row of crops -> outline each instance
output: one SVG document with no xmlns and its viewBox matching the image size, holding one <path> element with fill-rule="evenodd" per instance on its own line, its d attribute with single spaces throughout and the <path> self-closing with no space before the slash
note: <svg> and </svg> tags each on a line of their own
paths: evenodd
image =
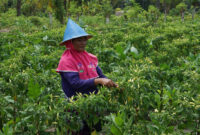
<svg viewBox="0 0 200 135">
<path fill-rule="evenodd" d="M 59 27 L 47 27 L 43 25 L 37 26 L 24 18 L 19 19 L 12 22 L 15 27 L 11 27 L 10 32 L 0 33 L 0 106 L 0 134 L 36 134 L 40 135 L 53 134 L 64 134 L 74 131 L 78 131 L 83 125 L 82 121 L 86 121 L 91 128 L 100 121 L 102 126 L 102 132 L 106 134 L 116 135 L 145 134 L 191 134 L 195 135 L 200 133 L 200 72 L 200 25 L 199 20 L 193 21 L 187 18 L 183 24 L 179 19 L 165 23 L 161 20 L 154 24 L 147 21 L 139 22 L 132 22 L 119 17 L 112 18 L 109 24 L 103 24 L 91 23 L 87 21 L 87 17 L 83 17 L 81 22 L 87 32 L 94 36 L 88 42 L 87 51 L 96 55 L 99 60 L 99 65 L 107 76 L 115 81 L 119 84 L 119 88 L 107 88 L 99 87 L 100 94 L 87 96 L 86 98 L 79 95 L 77 100 L 70 102 L 66 100 L 60 84 L 60 76 L 55 72 L 60 58 L 65 48 L 58 45 L 62 39 L 65 26 Z M 99 20 L 94 15 L 93 19 Z M 0 22 L 4 22 L 3 18 Z"/>
</svg>

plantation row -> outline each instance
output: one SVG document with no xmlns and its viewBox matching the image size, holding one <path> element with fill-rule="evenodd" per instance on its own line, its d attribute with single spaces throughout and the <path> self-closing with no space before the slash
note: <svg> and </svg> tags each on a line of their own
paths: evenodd
<svg viewBox="0 0 200 135">
<path fill-rule="evenodd" d="M 95 16 L 93 18 L 96 22 L 88 21 L 93 17 L 82 17 L 82 24 L 88 33 L 94 35 L 88 42 L 87 51 L 96 55 L 99 60 L 99 65 L 107 76 L 115 81 L 119 84 L 119 88 L 108 89 L 108 88 L 99 87 L 100 93 L 96 95 L 91 95 L 86 98 L 79 95 L 77 100 L 70 102 L 66 100 L 61 88 L 60 76 L 54 71 L 57 67 L 60 57 L 66 48 L 58 45 L 62 39 L 65 26 L 45 27 L 45 25 L 37 26 L 23 18 L 16 21 L 23 22 L 16 26 L 6 33 L 0 33 L 0 57 L 1 61 L 0 66 L 0 127 L 3 134 L 63 134 L 69 131 L 77 131 L 83 126 L 81 121 L 85 120 L 88 124 L 91 127 L 100 121 L 103 127 L 102 132 L 106 134 L 116 135 L 145 134 L 195 134 L 200 133 L 200 72 L 200 27 L 199 20 L 193 21 L 187 20 L 183 23 L 178 19 L 174 18 L 175 21 L 169 21 L 163 24 L 162 19 L 155 24 L 147 21 L 139 22 L 126 21 L 119 17 L 111 18 L 111 22 L 105 25 L 104 22 L 96 23 L 102 19 Z"/>
</svg>

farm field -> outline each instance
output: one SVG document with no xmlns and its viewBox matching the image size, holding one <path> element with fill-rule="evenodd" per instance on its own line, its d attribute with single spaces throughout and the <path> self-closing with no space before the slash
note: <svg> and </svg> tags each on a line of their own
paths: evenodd
<svg viewBox="0 0 200 135">
<path fill-rule="evenodd" d="M 86 50 L 98 57 L 99 65 L 105 74 L 107 76 L 119 84 L 119 88 L 111 88 L 99 87 L 100 92 L 96 95 L 92 94 L 85 97 L 78 95 L 76 101 L 67 101 L 61 87 L 61 82 L 60 77 L 56 70 L 60 58 L 66 47 L 58 46 L 62 39 L 66 24 L 61 24 L 54 20 L 52 26 L 48 25 L 48 18 L 35 16 L 27 17 L 15 17 L 15 10 L 11 10 L 1 14 L 0 19 L 0 126 L 0 135 L 10 135 L 14 134 L 18 135 L 54 135 L 52 134 L 62 135 L 68 132 L 77 131 L 83 126 L 82 120 L 86 121 L 89 126 L 93 127 L 96 123 L 101 122 L 102 128 L 101 132 L 93 132 L 93 134 L 120 135 L 134 135 L 138 134 L 151 135 L 163 135 L 167 134 L 180 135 L 200 135 L 200 22 L 199 15 L 196 15 L 195 21 L 191 19 L 191 15 L 186 15 L 184 23 L 179 16 L 168 16 L 166 22 L 164 22 L 164 15 L 160 17 L 157 22 L 152 22 L 141 17 L 139 20 L 132 20 L 124 18 L 121 16 L 111 16 L 109 24 L 104 23 L 102 16 L 80 16 L 78 24 L 93 36 L 88 42 Z"/>
</svg>

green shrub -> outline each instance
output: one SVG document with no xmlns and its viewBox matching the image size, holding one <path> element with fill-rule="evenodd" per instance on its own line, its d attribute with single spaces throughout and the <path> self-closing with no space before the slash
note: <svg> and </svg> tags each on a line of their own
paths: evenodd
<svg viewBox="0 0 200 135">
<path fill-rule="evenodd" d="M 42 24 L 41 19 L 39 17 L 35 16 L 33 16 L 29 17 L 29 18 L 31 22 L 32 23 L 37 26 L 43 25 Z"/>
</svg>

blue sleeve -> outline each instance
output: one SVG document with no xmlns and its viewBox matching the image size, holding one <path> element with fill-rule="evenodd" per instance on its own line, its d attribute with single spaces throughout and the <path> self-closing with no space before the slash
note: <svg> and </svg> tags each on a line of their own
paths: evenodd
<svg viewBox="0 0 200 135">
<path fill-rule="evenodd" d="M 97 65 L 96 69 L 99 76 L 99 78 L 107 78 L 102 72 L 101 68 L 98 66 Z"/>
<path fill-rule="evenodd" d="M 79 73 L 77 72 L 62 72 L 61 75 L 66 81 L 67 79 L 67 81 L 71 86 L 73 89 L 79 92 L 86 92 L 84 91 L 92 89 L 96 88 L 94 81 L 94 79 L 83 80 L 79 78 Z"/>
</svg>

